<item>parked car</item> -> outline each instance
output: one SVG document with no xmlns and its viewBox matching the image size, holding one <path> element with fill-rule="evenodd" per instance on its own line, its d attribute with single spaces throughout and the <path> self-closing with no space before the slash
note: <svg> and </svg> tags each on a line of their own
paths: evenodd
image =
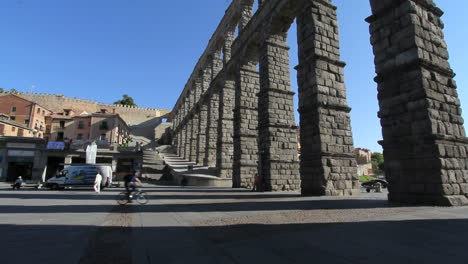
<svg viewBox="0 0 468 264">
<path fill-rule="evenodd" d="M 64 169 L 60 172 L 56 176 L 49 179 L 45 182 L 45 186 L 54 189 L 61 189 L 67 187 L 93 186 L 95 181 L 96 171 L 98 171 L 102 176 L 101 189 L 111 185 L 112 181 L 112 169 L 111 165 L 102 165 L 98 164 L 94 165 L 76 164 L 72 164 Z"/>
<path fill-rule="evenodd" d="M 382 188 L 387 188 L 388 184 L 388 182 L 384 180 L 378 179 L 374 180 L 368 181 L 362 183 L 361 186 L 367 189 L 366 190 L 367 192 L 371 192 L 369 191 L 373 190 L 377 192 L 380 192 Z"/>
</svg>

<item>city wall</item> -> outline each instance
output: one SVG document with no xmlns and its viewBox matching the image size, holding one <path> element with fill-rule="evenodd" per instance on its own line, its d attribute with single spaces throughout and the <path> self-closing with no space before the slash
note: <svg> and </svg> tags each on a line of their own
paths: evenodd
<svg viewBox="0 0 468 264">
<path fill-rule="evenodd" d="M 95 101 L 75 98 L 67 97 L 61 94 L 31 93 L 15 92 L 13 93 L 28 100 L 33 101 L 45 107 L 54 112 L 61 112 L 65 109 L 70 109 L 84 111 L 91 113 L 105 109 L 111 112 L 114 110 L 126 121 L 129 126 L 133 126 L 140 125 L 151 120 L 153 120 L 158 117 L 162 117 L 170 112 L 170 110 L 162 109 L 148 108 L 136 107 L 121 105 L 117 105 L 101 103 Z M 0 93 L 0 96 L 8 94 L 10 92 Z"/>
</svg>

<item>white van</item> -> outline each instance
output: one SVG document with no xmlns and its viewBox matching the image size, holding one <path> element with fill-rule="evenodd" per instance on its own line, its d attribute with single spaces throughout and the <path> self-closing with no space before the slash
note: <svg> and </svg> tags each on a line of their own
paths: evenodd
<svg viewBox="0 0 468 264">
<path fill-rule="evenodd" d="M 112 181 L 112 168 L 110 165 L 92 164 L 88 165 L 84 164 L 72 164 L 65 168 L 56 176 L 51 178 L 46 181 L 45 186 L 54 189 L 60 189 L 65 187 L 69 187 L 90 186 L 94 186 L 95 177 L 98 170 L 102 177 L 101 188 L 103 188 L 111 185 Z"/>
</svg>

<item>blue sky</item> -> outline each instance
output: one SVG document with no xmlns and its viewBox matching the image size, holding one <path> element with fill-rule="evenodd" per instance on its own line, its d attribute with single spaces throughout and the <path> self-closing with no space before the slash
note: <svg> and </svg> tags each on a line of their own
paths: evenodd
<svg viewBox="0 0 468 264">
<path fill-rule="evenodd" d="M 137 0 L 0 0 L 0 88 L 27 91 L 35 84 L 34 92 L 49 93 L 61 93 L 71 97 L 79 97 L 110 103 L 120 98 L 123 93 L 133 97 L 138 105 L 145 107 L 172 108 L 230 1 L 226 0 L 183 0 L 177 1 Z M 377 114 L 378 108 L 372 50 L 369 41 L 368 25 L 364 20 L 370 13 L 368 0 L 335 0 L 334 4 L 338 6 L 341 37 L 342 60 L 347 63 L 345 74 L 349 104 L 353 109 L 351 114 L 355 146 L 369 148 L 374 151 L 381 151 L 377 141 L 381 139 L 381 131 Z M 465 63 L 468 59 L 465 47 L 468 42 L 468 18 L 465 13 L 468 8 L 468 0 L 436 0 L 437 5 L 446 13 L 443 18 L 446 26 L 445 32 L 451 58 L 449 63 L 457 74 L 458 91 L 463 106 L 468 105 L 468 79 Z M 291 66 L 297 65 L 297 46 L 295 42 L 295 29 L 292 27 L 288 41 L 291 48 Z M 297 91 L 294 71 L 292 71 L 293 90 Z"/>
</svg>

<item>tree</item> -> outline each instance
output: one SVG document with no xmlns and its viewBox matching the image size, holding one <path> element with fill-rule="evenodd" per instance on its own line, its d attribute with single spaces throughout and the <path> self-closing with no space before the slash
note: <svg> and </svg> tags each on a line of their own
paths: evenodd
<svg viewBox="0 0 468 264">
<path fill-rule="evenodd" d="M 374 152 L 371 157 L 371 161 L 374 174 L 380 174 L 384 172 L 384 157 L 382 153 Z"/>
<path fill-rule="evenodd" d="M 126 94 L 124 94 L 123 97 L 124 98 L 113 103 L 116 104 L 123 105 L 134 106 L 136 107 L 137 106 L 134 102 L 133 98 L 129 96 Z"/>
<path fill-rule="evenodd" d="M 0 93 L 4 93 L 4 89 L 2 88 L 0 88 Z"/>
</svg>

